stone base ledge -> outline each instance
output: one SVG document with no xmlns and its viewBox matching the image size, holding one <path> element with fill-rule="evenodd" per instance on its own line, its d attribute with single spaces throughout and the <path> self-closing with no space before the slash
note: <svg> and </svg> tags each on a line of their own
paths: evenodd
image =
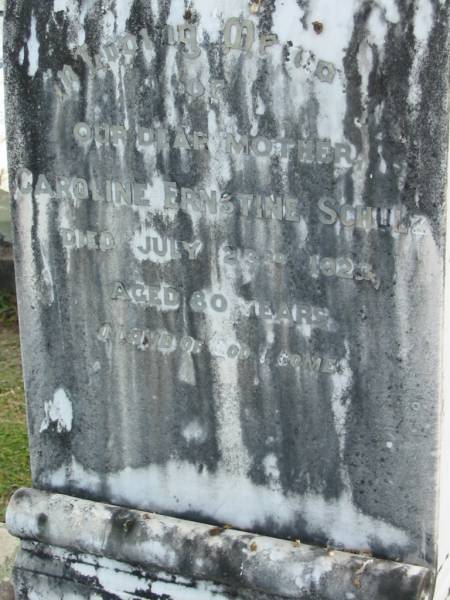
<svg viewBox="0 0 450 600">
<path fill-rule="evenodd" d="M 311 546 L 129 509 L 31 489 L 20 489 L 13 497 L 7 510 L 7 525 L 11 534 L 24 540 L 15 566 L 15 579 L 18 598 L 27 598 L 31 590 L 36 598 L 60 598 L 64 587 L 68 597 L 91 598 L 91 592 L 96 589 L 97 598 L 155 598 L 180 600 L 199 599 L 251 599 L 292 598 L 304 600 L 428 600 L 432 597 L 433 573 L 425 568 Z"/>
</svg>

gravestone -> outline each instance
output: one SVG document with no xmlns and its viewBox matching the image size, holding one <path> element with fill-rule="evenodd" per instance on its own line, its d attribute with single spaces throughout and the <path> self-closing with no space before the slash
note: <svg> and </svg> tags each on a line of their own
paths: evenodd
<svg viewBox="0 0 450 600">
<path fill-rule="evenodd" d="M 17 280 L 34 489 L 17 491 L 7 512 L 10 531 L 24 541 L 14 569 L 17 598 L 253 598 L 443 600 L 449 588 L 448 466 L 449 444 L 443 377 L 448 85 L 448 5 L 441 0 L 227 0 L 8 0 L 5 21 L 8 137 Z"/>
</svg>

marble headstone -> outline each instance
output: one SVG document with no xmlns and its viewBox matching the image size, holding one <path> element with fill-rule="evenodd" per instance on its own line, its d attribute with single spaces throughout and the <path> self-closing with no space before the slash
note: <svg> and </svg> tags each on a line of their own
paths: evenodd
<svg viewBox="0 0 450 600">
<path fill-rule="evenodd" d="M 448 126 L 448 4 L 440 0 L 133 0 L 7 0 L 5 34 L 8 136 L 17 279 L 34 487 L 42 492 L 21 491 L 9 507 L 10 528 L 26 541 L 16 568 L 18 597 L 49 597 L 64 583 L 62 574 L 47 574 L 49 590 L 42 592 L 46 555 L 57 557 L 56 546 L 137 565 L 118 543 L 101 551 L 67 540 L 83 522 L 55 518 L 63 504 L 99 512 L 104 503 L 131 510 L 135 524 L 146 510 L 198 527 L 211 526 L 212 539 L 235 535 L 221 526 L 288 541 L 290 546 L 322 549 L 325 565 L 330 547 L 364 562 L 334 598 L 431 598 L 435 572 L 446 573 L 445 505 L 445 451 L 449 447 L 442 380 Z M 327 567 L 296 577 L 297 594 L 261 586 L 250 597 L 332 598 L 321 584 Z M 388 569 L 400 562 L 416 583 L 400 582 L 366 591 L 363 574 L 379 561 Z M 242 573 L 206 572 L 199 578 L 228 585 L 221 597 L 248 598 Z M 174 540 L 159 566 L 168 572 L 195 576 L 185 565 L 191 551 Z M 179 598 L 153 589 L 149 591 L 131 597 Z M 216 598 L 211 587 L 194 598 Z"/>
</svg>

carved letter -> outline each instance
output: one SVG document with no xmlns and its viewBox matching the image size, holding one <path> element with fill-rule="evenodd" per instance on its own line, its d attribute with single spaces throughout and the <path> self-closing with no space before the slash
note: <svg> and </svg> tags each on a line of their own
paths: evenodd
<svg viewBox="0 0 450 600">
<path fill-rule="evenodd" d="M 266 138 L 260 136 L 253 139 L 252 142 L 252 149 L 256 156 L 260 157 L 269 156 L 272 150 L 272 145 L 271 141 Z"/>
<path fill-rule="evenodd" d="M 185 46 L 184 51 L 185 56 L 191 59 L 195 59 L 199 57 L 201 53 L 198 43 L 197 34 L 197 26 L 194 24 L 183 24 L 178 26 L 178 31 L 179 41 Z"/>
<path fill-rule="evenodd" d="M 178 309 L 180 305 L 181 299 L 179 292 L 175 288 L 169 287 L 165 287 L 163 291 L 164 295 L 164 306 L 173 310 Z"/>
<path fill-rule="evenodd" d="M 70 180 L 65 177 L 61 177 L 56 179 L 56 191 L 55 198 L 63 200 L 68 200 L 71 198 L 70 191 Z"/>
<path fill-rule="evenodd" d="M 346 227 L 353 227 L 355 224 L 355 212 L 353 206 L 349 205 L 345 204 L 347 205 L 342 206 L 340 210 L 340 217 L 342 224 Z"/>
<path fill-rule="evenodd" d="M 77 142 L 82 143 L 90 143 L 93 138 L 93 133 L 91 127 L 87 123 L 82 122 L 75 124 L 74 131 L 74 136 Z"/>
<path fill-rule="evenodd" d="M 235 17 L 227 20 L 224 31 L 224 41 L 226 49 L 236 49 L 250 51 L 253 45 L 255 38 L 255 24 L 251 21 Z M 236 30 L 235 38 L 233 40 L 233 30 Z"/>
<path fill-rule="evenodd" d="M 203 248 L 203 243 L 199 240 L 195 240 L 192 244 L 188 242 L 183 242 L 183 248 L 188 252 L 189 260 L 196 260 Z"/>
<path fill-rule="evenodd" d="M 102 232 L 100 235 L 100 249 L 103 251 L 107 251 L 113 249 L 115 246 L 115 242 L 114 238 L 112 234 L 108 232 Z"/>
<path fill-rule="evenodd" d="M 314 162 L 315 156 L 315 150 L 314 143 L 311 139 L 306 141 L 298 141 L 298 152 L 299 162 L 303 162 L 310 163 Z"/>
<path fill-rule="evenodd" d="M 330 142 L 326 141 L 318 141 L 316 145 L 316 158 L 318 163 L 323 163 L 327 164 L 333 161 L 333 154 L 334 152 Z"/>
<path fill-rule="evenodd" d="M 35 189 L 35 193 L 36 195 L 41 194 L 47 194 L 51 196 L 53 195 L 53 191 L 45 175 L 41 174 L 40 174 L 38 178 L 37 184 Z"/>
<path fill-rule="evenodd" d="M 121 126 L 111 126 L 110 131 L 110 137 L 112 145 L 117 146 L 118 146 L 120 142 L 123 142 L 125 145 L 127 141 L 127 135 L 125 127 Z"/>
<path fill-rule="evenodd" d="M 128 293 L 124 284 L 120 282 L 117 282 L 113 284 L 113 290 L 111 298 L 114 300 L 124 300 L 129 301 L 130 299 Z"/>
<path fill-rule="evenodd" d="M 79 82 L 78 78 L 72 68 L 68 65 L 64 65 L 63 70 L 58 72 L 58 75 L 65 89 L 66 93 L 70 94 L 71 92 L 79 90 Z"/>
<path fill-rule="evenodd" d="M 248 136 L 241 136 L 239 141 L 231 134 L 227 134 L 227 143 L 226 152 L 231 154 L 232 150 L 237 154 L 239 154 L 243 151 L 245 154 L 249 154 L 249 141 Z"/>
<path fill-rule="evenodd" d="M 88 185 L 86 180 L 81 178 L 75 178 L 72 183 L 72 191 L 74 196 L 76 200 L 87 200 L 89 197 L 89 190 Z"/>
<path fill-rule="evenodd" d="M 300 218 L 298 212 L 298 200 L 291 198 L 287 198 L 285 201 L 285 220 L 293 222 L 299 222 Z"/>
<path fill-rule="evenodd" d="M 18 189 L 21 194 L 27 194 L 31 193 L 33 189 L 32 185 L 33 177 L 32 173 L 27 169 L 20 169 L 17 174 L 16 181 Z"/>
<path fill-rule="evenodd" d="M 327 202 L 334 202 L 328 198 L 321 198 L 319 201 L 319 208 L 321 212 L 326 214 L 319 214 L 319 218 L 320 222 L 327 225 L 331 225 L 337 222 L 338 216 L 337 212 L 334 209 L 327 205 Z"/>
<path fill-rule="evenodd" d="M 137 51 L 137 45 L 136 36 L 128 32 L 124 37 L 122 44 L 122 51 L 124 55 L 130 58 L 133 58 Z"/>
<path fill-rule="evenodd" d="M 64 246 L 70 248 L 74 248 L 76 245 L 76 237 L 75 233 L 71 230 L 67 229 L 62 229 L 60 230 Z"/>
<path fill-rule="evenodd" d="M 177 199 L 178 195 L 178 191 L 176 183 L 172 182 L 164 182 L 164 191 L 165 195 L 164 200 L 164 205 L 166 209 L 178 209 Z"/>
<path fill-rule="evenodd" d="M 186 90 L 189 95 L 196 98 L 204 95 L 206 91 L 205 87 L 199 79 L 189 79 L 185 85 Z"/>
<path fill-rule="evenodd" d="M 155 135 L 154 137 L 154 132 L 150 129 L 142 127 L 138 127 L 137 132 L 137 136 L 138 144 L 145 146 L 151 145 L 154 141 Z"/>
<path fill-rule="evenodd" d="M 277 34 L 269 33 L 262 33 L 260 36 L 260 47 L 261 53 L 265 54 L 267 52 L 267 48 L 268 48 L 276 44 L 278 40 L 278 38 Z"/>
</svg>

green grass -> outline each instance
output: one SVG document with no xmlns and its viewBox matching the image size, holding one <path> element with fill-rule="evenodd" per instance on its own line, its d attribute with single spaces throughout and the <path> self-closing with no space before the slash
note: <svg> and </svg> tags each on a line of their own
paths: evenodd
<svg viewBox="0 0 450 600">
<path fill-rule="evenodd" d="M 10 326 L 17 326 L 17 308 L 15 296 L 13 294 L 0 291 L 0 327 L 2 328 Z"/>
<path fill-rule="evenodd" d="M 8 241 L 11 241 L 12 233 L 9 194 L 3 190 L 0 189 L 0 234 L 3 234 Z"/>
<path fill-rule="evenodd" d="M 11 495 L 18 487 L 30 485 L 30 477 L 24 391 L 21 366 L 20 349 L 15 303 L 13 297 L 0 294 L 0 521 L 4 520 L 6 506 Z"/>
</svg>

